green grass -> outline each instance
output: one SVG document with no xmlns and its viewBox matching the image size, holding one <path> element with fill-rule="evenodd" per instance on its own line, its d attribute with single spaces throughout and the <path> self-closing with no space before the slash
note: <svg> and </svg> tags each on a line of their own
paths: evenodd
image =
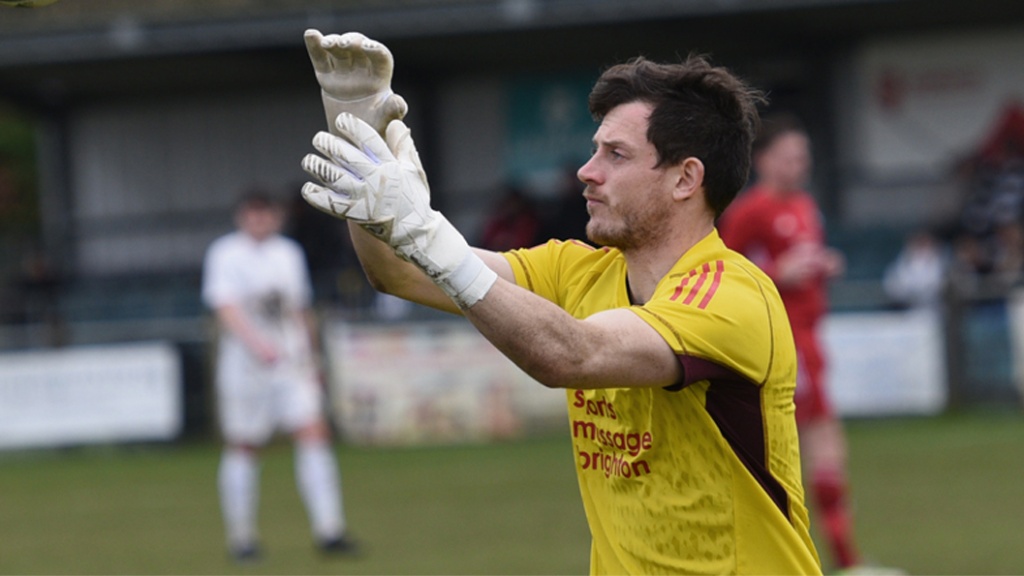
<svg viewBox="0 0 1024 576">
<path fill-rule="evenodd" d="M 847 427 L 851 453 L 850 469 L 860 547 L 868 557 L 884 565 L 897 566 L 913 574 L 1024 574 L 1024 415 L 1015 411 L 961 415 L 934 419 L 851 422 Z"/>
<path fill-rule="evenodd" d="M 402 449 L 339 448 L 346 507 L 353 532 L 366 544 L 367 554 L 358 560 L 329 560 L 318 557 L 312 548 L 305 515 L 294 487 L 290 446 L 282 443 L 270 447 L 264 457 L 261 526 L 267 557 L 260 566 L 239 568 L 226 561 L 215 484 L 219 449 L 212 444 L 194 443 L 156 447 L 96 448 L 0 455 L 0 574 L 581 574 L 587 572 L 589 539 L 575 481 L 568 438 L 560 436 L 485 446 Z M 1024 417 L 1016 412 L 951 416 L 933 419 L 900 419 L 848 422 L 856 521 L 861 547 L 871 560 L 916 574 L 1003 574 L 1024 572 Z"/>
<path fill-rule="evenodd" d="M 339 449 L 345 504 L 352 532 L 365 546 L 367 554 L 361 559 L 325 559 L 314 553 L 304 510 L 295 489 L 291 448 L 286 444 L 272 445 L 264 455 L 260 524 L 267 557 L 259 566 L 239 568 L 229 563 L 225 554 L 215 483 L 219 452 L 215 446 L 193 444 L 160 448 L 90 449 L 0 458 L 0 574 L 464 574 L 586 573 L 588 564 L 589 538 L 580 503 L 567 439 L 561 437 L 483 446 L 419 449 Z"/>
</svg>

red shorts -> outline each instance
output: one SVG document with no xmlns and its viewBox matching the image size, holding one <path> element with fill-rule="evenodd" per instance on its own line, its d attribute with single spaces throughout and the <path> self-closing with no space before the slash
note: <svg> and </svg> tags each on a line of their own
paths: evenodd
<svg viewBox="0 0 1024 576">
<path fill-rule="evenodd" d="M 793 331 L 798 361 L 797 383 L 794 399 L 796 410 L 795 414 L 798 425 L 822 419 L 828 419 L 834 415 L 827 393 L 825 378 L 826 360 L 815 329 L 793 327 Z"/>
</svg>

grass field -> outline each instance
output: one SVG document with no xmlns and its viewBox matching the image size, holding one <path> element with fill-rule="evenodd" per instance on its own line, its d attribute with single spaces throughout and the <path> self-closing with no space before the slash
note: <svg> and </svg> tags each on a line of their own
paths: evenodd
<svg viewBox="0 0 1024 576">
<path fill-rule="evenodd" d="M 900 567 L 912 574 L 1024 574 L 1024 415 L 1016 411 L 969 414 L 932 419 L 855 422 L 848 426 L 851 448 L 851 472 L 859 539 L 866 554 L 883 564 Z"/>
<path fill-rule="evenodd" d="M 226 561 L 215 489 L 218 448 L 212 444 L 194 443 L 155 447 L 96 448 L 0 455 L 0 574 L 586 574 L 589 539 L 578 497 L 567 438 L 561 436 L 486 446 L 404 449 L 340 448 L 347 512 L 354 532 L 367 546 L 362 559 L 328 560 L 315 555 L 293 480 L 291 452 L 286 444 L 271 446 L 264 459 L 261 525 L 267 557 L 259 566 L 239 568 Z M 934 419 L 899 419 L 850 422 L 851 466 L 861 547 L 873 560 L 917 574 L 1024 574 L 1024 415 L 1014 412 L 950 416 Z"/>
</svg>

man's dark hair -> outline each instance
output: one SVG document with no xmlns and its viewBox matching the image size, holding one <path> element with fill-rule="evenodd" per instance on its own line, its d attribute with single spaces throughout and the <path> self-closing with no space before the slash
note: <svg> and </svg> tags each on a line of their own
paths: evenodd
<svg viewBox="0 0 1024 576">
<path fill-rule="evenodd" d="M 674 165 L 689 157 L 699 158 L 705 166 L 704 186 L 707 202 L 717 216 L 721 214 L 748 180 L 751 160 L 751 145 L 759 125 L 757 105 L 766 102 L 763 93 L 747 85 L 725 68 L 712 66 L 704 56 L 692 55 L 681 63 L 661 64 L 639 57 L 607 69 L 599 78 L 590 94 L 589 107 L 591 113 L 598 121 L 619 105 L 640 101 L 653 106 L 646 137 L 654 146 L 658 155 L 658 166 Z"/>
</svg>

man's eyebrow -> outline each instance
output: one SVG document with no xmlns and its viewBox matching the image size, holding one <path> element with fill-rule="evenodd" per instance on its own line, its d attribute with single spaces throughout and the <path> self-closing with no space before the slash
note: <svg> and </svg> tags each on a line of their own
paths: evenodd
<svg viewBox="0 0 1024 576">
<path fill-rule="evenodd" d="M 608 147 L 617 148 L 623 148 L 630 149 L 632 148 L 629 143 L 623 140 L 617 138 L 613 138 L 601 140 L 596 138 L 592 140 L 595 145 L 603 145 Z"/>
</svg>

